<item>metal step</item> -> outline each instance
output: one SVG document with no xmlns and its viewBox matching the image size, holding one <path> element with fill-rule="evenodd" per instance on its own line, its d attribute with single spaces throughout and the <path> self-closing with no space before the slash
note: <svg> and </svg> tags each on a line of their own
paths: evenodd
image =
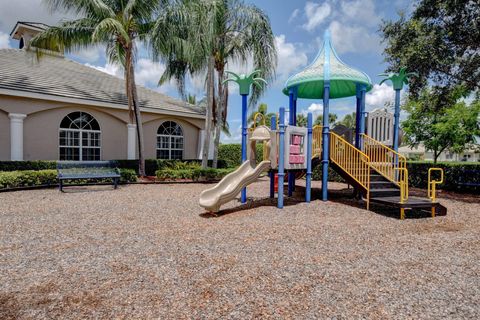
<svg viewBox="0 0 480 320">
<path fill-rule="evenodd" d="M 393 183 L 389 181 L 370 181 L 370 188 L 373 189 L 396 189 L 399 187 Z"/>
<path fill-rule="evenodd" d="M 370 189 L 370 197 L 373 198 L 391 197 L 400 196 L 400 191 L 399 189 L 391 188 L 385 188 L 383 189 Z"/>
<path fill-rule="evenodd" d="M 386 178 L 381 175 L 377 174 L 370 174 L 370 182 L 375 181 L 389 181 Z"/>
</svg>

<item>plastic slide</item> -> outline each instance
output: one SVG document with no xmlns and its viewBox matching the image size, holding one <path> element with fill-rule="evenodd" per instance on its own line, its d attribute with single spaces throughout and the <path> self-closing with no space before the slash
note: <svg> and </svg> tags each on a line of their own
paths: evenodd
<svg viewBox="0 0 480 320">
<path fill-rule="evenodd" d="M 236 170 L 226 176 L 215 186 L 202 192 L 200 196 L 199 204 L 207 210 L 211 212 L 218 212 L 221 205 L 222 205 L 232 200 L 240 193 L 243 188 L 252 183 L 264 172 L 270 169 L 270 161 L 262 161 L 257 165 L 253 164 L 251 160 L 247 160 Z"/>
</svg>

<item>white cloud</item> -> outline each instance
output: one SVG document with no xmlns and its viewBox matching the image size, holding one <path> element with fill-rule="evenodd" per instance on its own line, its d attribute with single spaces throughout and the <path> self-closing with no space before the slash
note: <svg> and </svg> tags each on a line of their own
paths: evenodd
<svg viewBox="0 0 480 320">
<path fill-rule="evenodd" d="M 369 27 L 377 27 L 381 20 L 379 16 L 376 13 L 375 3 L 371 0 L 354 0 L 352 1 L 342 1 L 340 6 L 344 17 L 348 17 L 352 21 L 362 22 L 360 23 Z"/>
<path fill-rule="evenodd" d="M 304 17 L 306 20 L 302 26 L 305 29 L 311 32 L 316 31 L 319 27 L 328 26 L 331 32 L 335 47 L 339 53 L 356 52 L 379 52 L 381 48 L 380 39 L 377 33 L 377 29 L 382 17 L 382 13 L 378 12 L 374 0 L 327 0 L 321 3 L 311 2 L 307 2 L 304 8 Z"/>
<path fill-rule="evenodd" d="M 303 113 L 306 117 L 308 113 L 312 113 L 312 116 L 314 120 L 321 114 L 323 114 L 323 104 L 321 103 L 312 103 L 307 109 L 302 111 L 302 115 Z"/>
<path fill-rule="evenodd" d="M 299 15 L 300 13 L 300 8 L 299 10 L 298 8 L 294 10 L 291 15 L 288 21 L 289 24 L 293 22 Z"/>
<path fill-rule="evenodd" d="M 307 21 L 302 27 L 308 31 L 313 31 L 317 27 L 322 24 L 331 13 L 332 9 L 329 3 L 327 2 L 320 4 L 313 2 L 307 2 L 304 9 Z"/>
<path fill-rule="evenodd" d="M 241 142 L 242 125 L 238 125 L 235 129 L 230 131 L 231 135 L 230 137 L 226 136 L 223 132 L 221 135 L 221 137 L 220 139 L 222 143 L 237 143 Z M 237 121 L 230 121 L 230 123 L 234 123 Z"/>
<path fill-rule="evenodd" d="M 371 31 L 364 27 L 356 25 L 350 25 L 337 21 L 331 21 L 329 28 L 332 36 L 332 40 L 335 48 L 338 53 L 357 52 L 378 52 L 380 47 L 380 38 L 375 32 Z"/>
<path fill-rule="evenodd" d="M 0 49 L 3 49 L 10 48 L 9 39 L 9 35 L 0 31 Z"/>
<path fill-rule="evenodd" d="M 81 50 L 77 52 L 74 52 L 73 55 L 77 58 L 86 62 L 93 64 L 99 60 L 99 59 L 105 55 L 105 47 L 103 46 L 96 46 L 94 47 L 89 47 L 91 48 Z"/>
<path fill-rule="evenodd" d="M 372 90 L 366 94 L 366 104 L 369 109 L 380 108 L 384 107 L 385 103 L 389 102 L 393 102 L 395 97 L 395 92 L 392 87 L 384 83 L 382 85 L 374 84 Z"/>
<path fill-rule="evenodd" d="M 71 19 L 73 15 L 56 11 L 53 13 L 49 10 L 42 0 L 30 0 L 12 1 L 2 0 L 0 3 L 0 30 L 9 33 L 13 28 L 18 20 L 23 21 L 42 22 L 53 26 L 63 19 Z"/>
<path fill-rule="evenodd" d="M 277 73 L 277 77 L 279 81 L 285 81 L 293 72 L 298 70 L 301 67 L 306 65 L 308 61 L 307 55 L 293 44 L 286 41 L 286 37 L 283 34 L 275 37 L 275 41 L 276 45 L 278 58 Z"/>
<path fill-rule="evenodd" d="M 135 77 L 136 75 L 136 81 L 138 84 L 150 87 L 156 87 L 161 76 L 165 70 L 165 66 L 163 64 L 154 62 L 149 59 L 142 58 L 137 61 L 136 68 Z"/>
<path fill-rule="evenodd" d="M 105 66 L 96 66 L 89 63 L 85 63 L 86 66 L 90 67 L 108 74 L 115 76 L 119 78 L 123 78 L 123 69 L 117 65 L 107 63 Z"/>
</svg>

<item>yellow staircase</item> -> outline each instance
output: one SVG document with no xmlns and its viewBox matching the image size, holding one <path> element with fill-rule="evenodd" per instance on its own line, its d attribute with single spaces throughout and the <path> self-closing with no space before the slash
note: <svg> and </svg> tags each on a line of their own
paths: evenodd
<svg viewBox="0 0 480 320">
<path fill-rule="evenodd" d="M 400 208 L 400 218 L 405 219 L 405 209 L 430 209 L 433 217 L 436 211 L 446 214 L 446 209 L 437 202 L 434 195 L 429 194 L 430 200 L 422 198 L 409 197 L 408 182 L 408 174 L 406 158 L 397 152 L 365 134 L 361 135 L 360 150 L 335 133 L 330 132 L 330 149 L 329 155 L 331 167 L 350 184 L 354 186 L 363 196 L 369 210 L 371 202 Z M 313 130 L 313 156 L 321 158 L 322 144 L 322 126 L 315 126 Z M 431 181 L 429 177 L 429 186 L 433 185 L 433 191 L 438 181 Z"/>
</svg>

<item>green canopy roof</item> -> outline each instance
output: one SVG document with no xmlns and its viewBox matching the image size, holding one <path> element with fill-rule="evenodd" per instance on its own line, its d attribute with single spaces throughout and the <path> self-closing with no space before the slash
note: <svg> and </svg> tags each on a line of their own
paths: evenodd
<svg viewBox="0 0 480 320">
<path fill-rule="evenodd" d="M 324 83 L 329 80 L 330 86 L 330 92 L 329 96 L 331 99 L 356 96 L 356 84 L 365 85 L 368 93 L 372 88 L 372 84 L 368 75 L 347 65 L 341 61 L 331 44 L 329 31 L 325 33 L 323 46 L 319 53 L 312 64 L 302 71 L 291 77 L 287 81 L 283 92 L 288 96 L 290 89 L 296 89 L 298 98 L 315 99 L 323 99 Z"/>
</svg>

